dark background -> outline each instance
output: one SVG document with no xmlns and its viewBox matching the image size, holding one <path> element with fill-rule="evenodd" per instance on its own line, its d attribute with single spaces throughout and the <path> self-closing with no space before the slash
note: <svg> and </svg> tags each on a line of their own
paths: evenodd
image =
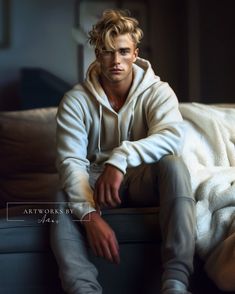
<svg viewBox="0 0 235 294">
<path fill-rule="evenodd" d="M 72 29 L 77 26 L 80 20 L 79 7 L 89 2 L 95 2 L 97 6 L 110 8 L 116 7 L 133 9 L 131 13 L 139 17 L 145 33 L 140 55 L 150 60 L 157 75 L 170 84 L 175 91 L 180 102 L 223 103 L 235 103 L 234 86 L 234 59 L 235 45 L 233 1 L 187 0 L 157 0 L 131 1 L 85 0 L 81 1 L 73 0 L 2 0 L 0 19 L 2 31 L 0 34 L 0 110 L 13 110 L 58 105 L 64 92 L 80 80 L 83 73 L 87 50 L 86 46 L 79 46 L 72 36 Z"/>
</svg>

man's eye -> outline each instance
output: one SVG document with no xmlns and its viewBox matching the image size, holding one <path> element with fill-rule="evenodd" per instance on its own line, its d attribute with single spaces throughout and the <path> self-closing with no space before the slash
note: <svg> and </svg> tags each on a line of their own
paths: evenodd
<svg viewBox="0 0 235 294">
<path fill-rule="evenodd" d="M 125 55 L 129 53 L 129 50 L 123 49 L 124 50 L 120 50 L 120 54 L 123 55 Z"/>
<path fill-rule="evenodd" d="M 109 56 L 110 54 L 111 56 L 113 52 L 110 50 L 104 50 L 102 51 L 103 55 Z"/>
</svg>

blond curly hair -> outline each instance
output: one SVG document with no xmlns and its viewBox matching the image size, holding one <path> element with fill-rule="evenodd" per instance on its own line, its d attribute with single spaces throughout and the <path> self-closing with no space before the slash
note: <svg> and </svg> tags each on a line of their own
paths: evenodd
<svg viewBox="0 0 235 294">
<path fill-rule="evenodd" d="M 89 37 L 89 43 L 96 49 L 101 49 L 104 47 L 107 49 L 114 49 L 114 38 L 121 34 L 126 34 L 126 33 L 130 35 L 133 41 L 136 46 L 141 40 L 143 36 L 143 32 L 139 26 L 139 22 L 135 18 L 131 17 L 129 12 L 126 10 L 116 10 L 110 9 L 104 11 L 101 19 L 94 25 L 93 24 L 92 30 L 88 33 Z"/>
</svg>

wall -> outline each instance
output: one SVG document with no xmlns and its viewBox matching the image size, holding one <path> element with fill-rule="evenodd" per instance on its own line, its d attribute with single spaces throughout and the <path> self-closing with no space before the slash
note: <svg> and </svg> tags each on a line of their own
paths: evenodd
<svg viewBox="0 0 235 294">
<path fill-rule="evenodd" d="M 213 103 L 226 102 L 235 103 L 234 81 L 235 79 L 235 35 L 234 0 L 214 1 L 208 0 L 200 3 L 200 33 L 201 31 L 200 40 L 200 78 L 201 82 L 200 97 L 202 102 Z"/>
<path fill-rule="evenodd" d="M 234 9 L 234 0 L 217 1 L 213 0 L 180 0 L 176 1 L 172 0 L 151 0 L 151 22 L 153 57 L 153 64 L 155 69 L 159 75 L 170 83 L 177 94 L 180 101 L 194 101 L 206 103 L 235 103 L 234 85 L 235 75 L 235 35 L 234 30 L 235 26 Z"/>
<path fill-rule="evenodd" d="M 180 101 L 184 101 L 188 100 L 188 56 L 187 33 L 187 14 L 185 2 L 186 1 L 182 0 L 173 1 L 175 0 L 150 0 L 150 18 L 151 26 L 150 24 L 151 43 L 152 41 L 151 48 L 152 48 L 151 59 L 154 70 L 160 76 L 162 80 L 167 81 L 176 93 Z"/>
<path fill-rule="evenodd" d="M 145 30 L 147 38 L 147 45 L 142 52 L 149 58 L 157 75 L 170 84 L 175 91 L 180 101 L 196 101 L 208 103 L 221 102 L 234 102 L 233 82 L 234 78 L 234 52 L 235 34 L 233 33 L 234 21 L 232 6 L 233 1 L 227 0 L 222 1 L 182 0 L 146 0 L 141 2 L 146 5 L 147 12 L 141 10 L 140 16 L 144 18 Z M 18 107 L 19 100 L 18 93 L 20 67 L 40 67 L 49 71 L 71 84 L 77 83 L 78 75 L 81 71 L 81 63 L 78 59 L 78 47 L 72 36 L 72 29 L 74 25 L 75 4 L 76 0 L 11 0 L 11 43 L 9 49 L 0 49 L 0 109 L 13 109 Z M 136 0 L 119 1 L 124 8 L 128 6 L 135 6 Z M 103 6 L 108 6 L 116 0 L 106 1 L 100 0 Z M 85 68 L 91 60 L 85 56 Z M 84 11 L 81 16 L 86 19 Z M 88 51 L 85 46 L 85 55 Z"/>
<path fill-rule="evenodd" d="M 11 8 L 10 12 L 11 22 L 11 40 L 10 47 L 5 49 L 0 49 L 0 109 L 11 109 L 16 107 L 18 91 L 18 84 L 20 72 L 20 68 L 25 67 L 39 67 L 48 70 L 69 83 L 75 83 L 77 79 L 76 44 L 72 37 L 71 31 L 74 23 L 74 0 L 11 0 Z"/>
</svg>

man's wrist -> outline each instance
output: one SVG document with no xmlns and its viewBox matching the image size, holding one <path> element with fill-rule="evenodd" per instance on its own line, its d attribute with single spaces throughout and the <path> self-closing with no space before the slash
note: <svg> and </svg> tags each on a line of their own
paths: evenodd
<svg viewBox="0 0 235 294">
<path fill-rule="evenodd" d="M 88 213 L 81 219 L 81 223 L 85 226 L 88 225 L 92 222 L 96 221 L 97 219 L 101 218 L 100 214 L 96 211 L 93 211 Z"/>
<path fill-rule="evenodd" d="M 123 174 L 124 174 L 124 173 L 121 169 L 114 165 L 109 163 L 105 163 L 105 167 L 107 168 L 111 168 L 109 167 L 114 168 L 115 168 L 115 169 Z"/>
</svg>

